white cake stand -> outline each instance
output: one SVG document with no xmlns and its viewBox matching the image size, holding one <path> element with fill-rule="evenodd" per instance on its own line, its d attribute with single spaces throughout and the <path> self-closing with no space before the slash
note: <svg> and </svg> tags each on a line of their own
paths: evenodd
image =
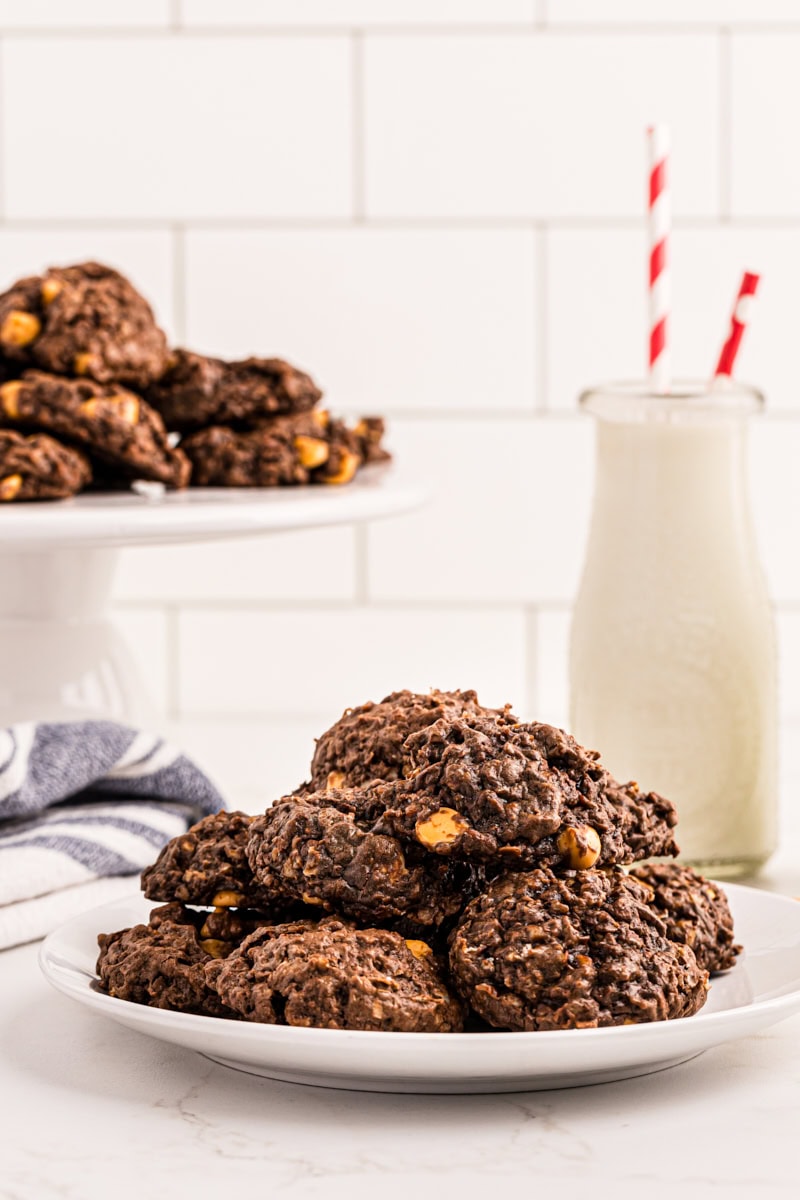
<svg viewBox="0 0 800 1200">
<path fill-rule="evenodd" d="M 118 552 L 121 547 L 208 541 L 373 520 L 415 509 L 425 500 L 425 489 L 400 477 L 393 468 L 379 467 L 364 470 L 350 486 L 285 489 L 198 489 L 158 495 L 118 494 L 87 494 L 68 501 L 0 507 L 0 727 L 25 719 L 79 719 L 99 716 L 148 724 L 153 716 L 146 689 L 125 642 L 108 616 L 111 589 Z"/>
</svg>

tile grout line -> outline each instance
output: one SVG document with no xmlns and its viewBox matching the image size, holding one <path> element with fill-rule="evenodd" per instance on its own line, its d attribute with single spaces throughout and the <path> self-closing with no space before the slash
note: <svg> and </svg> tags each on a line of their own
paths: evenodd
<svg viewBox="0 0 800 1200">
<path fill-rule="evenodd" d="M 582 414 L 570 408 L 560 409 L 532 408 L 527 400 L 524 406 L 517 408 L 481 407 L 472 409 L 464 408 L 440 409 L 426 408 L 392 408 L 390 404 L 382 406 L 382 415 L 393 421 L 412 420 L 416 421 L 487 420 L 520 420 L 524 421 L 539 420 L 549 420 L 553 418 L 582 419 Z M 345 415 L 356 415 L 345 409 Z"/>
<path fill-rule="evenodd" d="M 547 408 L 533 409 L 529 406 L 517 408 L 493 408 L 489 407 L 461 408 L 394 408 L 388 405 L 382 408 L 383 415 L 394 422 L 412 421 L 416 422 L 487 421 L 491 420 L 533 422 L 551 422 L 555 421 L 584 422 L 585 416 L 576 406 L 560 407 L 556 405 Z M 800 423 L 800 411 L 795 407 L 771 408 L 759 416 L 759 427 L 768 426 L 788 421 L 793 424 Z M 343 407 L 344 416 L 355 416 L 354 412 Z"/>
<path fill-rule="evenodd" d="M 365 135 L 364 43 L 362 31 L 353 31 L 350 38 L 351 50 L 352 159 L 353 219 L 356 225 L 362 225 L 366 217 L 366 158 Z"/>
<path fill-rule="evenodd" d="M 732 125 L 732 47 L 730 29 L 721 29 L 718 37 L 719 59 L 719 197 L 720 222 L 730 224 L 732 203 L 731 189 L 732 183 L 733 136 Z"/>
<path fill-rule="evenodd" d="M 180 635 L 180 604 L 173 602 L 168 602 L 164 609 L 166 620 L 166 660 L 167 676 L 166 717 L 170 720 L 177 720 L 181 717 L 180 692 L 180 678 L 181 658 L 179 641 Z"/>
<path fill-rule="evenodd" d="M 177 221 L 171 228 L 173 253 L 172 274 L 173 300 L 173 314 L 175 325 L 175 332 L 177 344 L 185 344 L 187 337 L 186 325 L 187 311 L 185 228 Z"/>
<path fill-rule="evenodd" d="M 541 229 L 535 232 L 536 262 L 534 309 L 535 328 L 533 336 L 536 357 L 534 410 L 538 413 L 545 412 L 549 406 L 549 333 L 548 310 L 549 276 L 549 248 L 547 230 Z"/>
<path fill-rule="evenodd" d="M 182 614 L 190 616 L 222 616 L 233 613 L 256 615 L 304 614 L 310 616 L 322 613 L 337 617 L 361 607 L 357 601 L 319 600 L 296 598 L 245 600 L 223 599 L 201 600 L 188 595 L 182 598 L 155 596 L 138 600 L 121 597 L 114 602 L 113 611 L 117 613 L 137 613 L 164 614 L 167 625 L 168 688 L 171 704 L 178 704 L 173 684 L 179 677 L 179 622 Z M 572 612 L 574 599 L 557 598 L 468 600 L 454 596 L 450 598 L 384 598 L 372 601 L 371 606 L 376 612 L 390 612 L 400 609 L 416 613 L 425 612 L 500 616 L 515 612 L 538 618 L 544 615 L 566 616 Z M 800 597 L 771 597 L 770 605 L 775 617 L 800 615 Z"/>
<path fill-rule="evenodd" d="M 162 232 L 178 225 L 185 232 L 208 233 L 234 233 L 243 231 L 280 232 L 350 232 L 362 228 L 391 232 L 426 232 L 447 231 L 473 233 L 505 231 L 530 232 L 638 232 L 641 227 L 641 218 L 635 215 L 603 217 L 590 216 L 580 217 L 435 216 L 401 217 L 365 216 L 357 220 L 352 217 L 241 217 L 189 218 L 178 220 L 172 215 L 166 214 L 157 218 L 125 217 L 46 217 L 5 219 L 4 224 L 9 231 L 28 232 L 71 232 L 101 230 L 112 232 Z M 730 216 L 725 222 L 726 228 L 770 232 L 775 230 L 800 231 L 800 215 Z M 678 216 L 673 217 L 673 226 L 677 231 L 712 232 L 722 224 L 719 216 Z"/>
<path fill-rule="evenodd" d="M 692 23 L 678 21 L 601 23 L 583 22 L 565 23 L 534 15 L 528 20 L 509 22 L 457 22 L 386 24 L 319 23 L 310 25 L 250 24 L 185 24 L 178 14 L 179 26 L 173 23 L 181 8 L 170 5 L 167 23 L 148 25 L 90 25 L 75 27 L 53 25 L 17 27 L 6 31 L 9 36 L 26 40 L 38 38 L 149 38 L 168 36 L 177 31 L 188 37 L 243 37 L 285 38 L 348 37 L 354 32 L 396 37 L 489 36 L 515 36 L 546 33 L 560 37 L 601 36 L 682 37 L 702 37 L 732 28 L 730 23 L 719 21 Z M 800 34 L 800 20 L 783 21 L 737 22 L 735 30 L 749 35 Z"/>
<path fill-rule="evenodd" d="M 352 30 L 350 38 L 351 53 L 352 159 L 352 197 L 353 221 L 356 226 L 363 226 L 366 214 L 366 159 L 365 136 L 364 39 L 362 30 Z M 360 522 L 353 526 L 354 546 L 354 604 L 359 605 L 368 603 L 368 538 L 367 527 Z"/>
<path fill-rule="evenodd" d="M 529 719 L 535 719 L 541 697 L 541 682 L 539 676 L 539 630 L 538 609 L 536 605 L 529 605 L 524 608 L 524 650 L 525 672 L 525 712 Z"/>
<path fill-rule="evenodd" d="M 255 707 L 244 709 L 224 710 L 205 708 L 183 710 L 177 717 L 165 719 L 178 723 L 220 723 L 226 733 L 225 727 L 234 727 L 241 721 L 254 721 L 260 724 L 266 721 L 285 721 L 291 724 L 304 724 L 314 721 L 319 722 L 320 726 L 331 721 L 331 711 L 291 709 L 266 707 L 253 705 Z M 800 712 L 792 713 L 791 709 L 784 709 L 779 716 L 778 727 L 780 731 L 792 732 L 800 731 Z M 534 711 L 531 719 L 537 719 Z M 523 717 L 529 717 L 529 713 L 523 713 Z"/>
<path fill-rule="evenodd" d="M 232 613 L 253 615 L 296 614 L 316 614 L 341 615 L 350 613 L 364 606 L 358 599 L 310 599 L 306 597 L 272 599 L 200 598 L 187 595 L 183 597 L 149 597 L 145 599 L 127 599 L 122 597 L 115 602 L 115 607 L 121 611 L 174 611 L 176 619 L 182 615 L 221 616 Z M 400 609 L 407 612 L 459 613 L 477 615 L 506 615 L 510 612 L 521 612 L 534 605 L 538 611 L 555 612 L 570 611 L 573 599 L 552 597 L 526 598 L 489 598 L 474 600 L 454 595 L 449 597 L 420 597 L 370 598 L 369 607 L 377 612 L 394 612 Z"/>
<path fill-rule="evenodd" d="M 368 525 L 364 523 L 359 523 L 354 526 L 355 548 L 354 562 L 355 580 L 355 587 L 353 601 L 353 607 L 370 604 L 369 587 L 369 550 Z"/>
</svg>

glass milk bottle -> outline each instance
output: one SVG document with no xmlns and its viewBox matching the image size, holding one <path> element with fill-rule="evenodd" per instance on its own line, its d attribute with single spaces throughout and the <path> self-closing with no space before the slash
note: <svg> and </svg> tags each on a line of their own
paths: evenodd
<svg viewBox="0 0 800 1200">
<path fill-rule="evenodd" d="M 761 394 L 736 384 L 710 393 L 707 384 L 675 387 L 669 396 L 651 395 L 640 385 L 621 384 L 589 391 L 581 397 L 582 406 L 597 419 L 596 479 L 593 517 L 584 571 L 573 617 L 570 662 L 572 731 L 581 743 L 599 750 L 612 774 L 668 796 L 676 805 L 681 858 L 718 877 L 735 877 L 757 869 L 775 849 L 777 837 L 777 705 L 775 641 L 771 610 L 757 554 L 747 497 L 745 451 L 748 418 L 764 406 Z"/>
</svg>

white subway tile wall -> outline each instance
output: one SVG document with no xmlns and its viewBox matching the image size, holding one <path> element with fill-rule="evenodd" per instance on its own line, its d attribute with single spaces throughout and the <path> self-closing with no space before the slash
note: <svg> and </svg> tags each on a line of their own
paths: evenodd
<svg viewBox="0 0 800 1200">
<path fill-rule="evenodd" d="M 0 285 L 49 263 L 97 257 L 129 273 L 152 300 L 172 339 L 217 354 L 279 353 L 297 361 L 319 378 L 331 406 L 347 413 L 374 410 L 390 415 L 390 443 L 404 469 L 429 480 L 434 494 L 425 510 L 363 529 L 343 528 L 216 544 L 124 552 L 115 590 L 118 621 L 147 678 L 162 727 L 207 766 L 234 801 L 254 808 L 304 777 L 315 734 L 348 705 L 399 687 L 476 686 L 485 698 L 558 723 L 567 721 L 569 619 L 586 537 L 592 486 L 592 429 L 575 408 L 578 391 L 605 378 L 640 375 L 644 356 L 644 125 L 668 120 L 674 143 L 674 354 L 677 373 L 705 378 L 714 364 L 740 270 L 761 270 L 763 291 L 741 357 L 741 375 L 766 388 L 771 413 L 754 430 L 751 460 L 755 519 L 779 624 L 782 715 L 800 721 L 800 555 L 796 551 L 800 488 L 800 414 L 795 357 L 800 314 L 800 122 L 800 6 L 793 0 L 208 0 L 33 0 L 0 2 Z"/>
<path fill-rule="evenodd" d="M 160 219 L 281 216 L 347 217 L 352 205 L 353 48 L 347 36 L 289 37 L 156 36 L 131 33 L 127 36 L 9 38 L 3 42 L 5 209 L 8 218 Z M 31 88 L 32 79 L 47 80 L 47 87 Z"/>
<path fill-rule="evenodd" d="M 674 209 L 683 214 L 714 216 L 718 206 L 720 95 L 718 38 L 709 32 L 687 36 L 662 32 L 658 39 L 627 32 L 608 38 L 576 32 L 570 36 L 532 30 L 515 33 L 379 35 L 364 38 L 366 211 L 371 217 L 462 218 L 634 217 L 641 212 L 643 130 L 649 120 L 669 121 L 682 154 L 674 156 Z"/>
</svg>

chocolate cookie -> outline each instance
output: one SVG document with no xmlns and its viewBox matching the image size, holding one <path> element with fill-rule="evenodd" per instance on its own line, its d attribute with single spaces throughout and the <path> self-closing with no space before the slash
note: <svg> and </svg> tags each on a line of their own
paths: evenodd
<svg viewBox="0 0 800 1200">
<path fill-rule="evenodd" d="M 312 471 L 310 479 L 311 483 L 320 483 L 334 485 L 350 483 L 358 470 L 365 463 L 365 439 L 361 437 L 342 420 L 330 418 L 325 411 L 317 411 L 325 426 L 325 438 L 328 448 L 327 458 Z"/>
<path fill-rule="evenodd" d="M 100 462 L 109 464 L 129 478 L 156 480 L 173 487 L 184 487 L 188 481 L 191 466 L 181 450 L 172 448 L 160 416 L 136 394 L 113 387 L 105 387 L 91 380 L 76 380 L 32 370 L 24 373 L 20 379 L 7 382 L 0 386 L 0 425 L 12 425 L 31 430 L 46 430 L 79 445 Z"/>
<path fill-rule="evenodd" d="M 303 413 L 295 415 L 273 418 L 254 429 L 240 432 L 224 426 L 209 428 L 183 438 L 181 445 L 193 466 L 192 482 L 197 486 L 258 487 L 290 486 L 310 482 L 313 472 L 327 464 L 331 449 L 322 423 L 317 413 Z"/>
<path fill-rule="evenodd" d="M 213 958 L 224 957 L 234 949 L 245 937 L 270 919 L 261 914 L 245 909 L 218 908 L 211 910 L 189 908 L 173 900 L 150 911 L 149 925 L 156 929 L 165 922 L 192 926 L 197 932 L 202 948 Z"/>
<path fill-rule="evenodd" d="M 204 818 L 185 833 L 174 838 L 162 848 L 155 863 L 144 871 L 141 878 L 142 888 L 147 899 L 166 901 L 176 900 L 187 904 L 274 911 L 274 896 L 254 882 L 247 858 L 246 849 L 254 818 L 244 813 L 222 811 Z"/>
<path fill-rule="evenodd" d="M 288 899 L 337 911 L 368 924 L 407 922 L 409 926 L 436 927 L 459 913 L 482 880 L 482 872 L 469 865 L 429 855 L 413 844 L 403 845 L 394 837 L 371 831 L 380 808 L 374 808 L 376 792 L 336 790 L 300 798 L 287 797 L 252 822 L 247 854 L 254 878 L 269 895 L 284 895 Z"/>
<path fill-rule="evenodd" d="M 625 862 L 630 863 L 653 855 L 674 855 L 679 852 L 672 833 L 678 821 L 674 804 L 655 792 L 643 793 L 636 782 L 618 783 L 602 765 L 598 752 L 585 749 L 572 736 L 561 729 L 541 723 L 532 723 L 550 766 L 570 776 L 581 791 L 591 784 L 596 787 L 613 809 L 626 850 Z"/>
<path fill-rule="evenodd" d="M 0 429 L 0 501 L 15 501 L 54 499 L 72 496 L 88 485 L 92 477 L 91 469 L 87 458 L 79 451 L 72 449 L 45 435 L 24 436 L 10 430 Z"/>
<path fill-rule="evenodd" d="M 191 913 L 176 903 L 152 911 L 149 923 L 97 937 L 100 951 L 96 969 L 103 989 L 117 998 L 158 1008 L 232 1017 L 237 1016 L 221 1002 L 206 980 L 204 965 L 230 953 L 256 925 L 237 918 L 217 916 L 212 931 L 208 914 Z"/>
<path fill-rule="evenodd" d="M 361 440 L 340 421 L 331 421 L 326 412 L 316 411 L 273 417 L 259 421 L 253 429 L 238 430 L 225 426 L 216 426 L 193 433 L 183 438 L 181 445 L 193 464 L 192 482 L 197 486 L 258 487 L 288 486 L 312 483 L 343 484 L 351 481 L 362 462 Z"/>
<path fill-rule="evenodd" d="M 446 692 L 433 690 L 427 694 L 419 694 L 404 690 L 387 695 L 380 703 L 369 702 L 345 711 L 342 717 L 317 740 L 311 767 L 311 789 L 321 790 L 327 787 L 356 787 L 375 780 L 397 780 L 403 773 L 403 746 L 409 735 L 433 724 L 442 717 L 469 712 L 493 716 L 512 723 L 516 721 L 509 709 L 493 710 L 482 707 L 474 690 Z"/>
<path fill-rule="evenodd" d="M 159 377 L 167 366 L 167 345 L 165 335 L 157 325 L 151 307 L 124 276 L 100 263 L 89 262 L 63 268 L 51 268 L 43 275 L 20 280 L 0 297 L 0 347 L 6 358 L 57 374 L 87 376 L 101 383 L 121 383 L 142 388 Z"/>
<path fill-rule="evenodd" d="M 647 890 L 620 871 L 582 871 L 557 877 L 547 868 L 500 877 L 468 905 L 451 938 L 450 965 L 455 986 L 472 1008 L 495 1028 L 511 1030 L 562 1030 L 663 1020 L 693 1015 L 705 1003 L 708 977 L 688 946 L 668 940 L 664 924 L 648 903 Z"/>
<path fill-rule="evenodd" d="M 725 971 L 733 967 L 742 947 L 734 943 L 733 918 L 725 895 L 717 885 L 711 883 L 692 869 L 679 863 L 649 863 L 633 868 L 630 874 L 649 889 L 650 902 L 666 925 L 667 936 L 673 941 L 686 944 L 691 947 L 700 966 L 711 972 Z"/>
<path fill-rule="evenodd" d="M 606 797 L 617 812 L 623 839 L 630 853 L 626 861 L 631 862 L 658 855 L 676 855 L 679 850 L 672 833 L 677 823 L 677 815 L 674 805 L 667 799 L 655 792 L 643 793 L 635 781 L 620 784 L 604 771 L 603 787 Z"/>
<path fill-rule="evenodd" d="M 435 853 L 475 859 L 512 868 L 543 864 L 581 870 L 635 861 L 641 840 L 652 841 L 651 855 L 676 852 L 672 838 L 673 810 L 650 812 L 648 829 L 637 833 L 636 850 L 628 838 L 632 815 L 623 811 L 618 795 L 609 789 L 609 777 L 596 760 L 564 732 L 543 724 L 517 724 L 467 712 L 460 716 L 447 716 L 407 738 L 404 747 L 404 778 L 391 785 L 394 791 L 378 829 L 418 842 Z"/>
<path fill-rule="evenodd" d="M 309 376 L 283 360 L 252 357 L 245 360 L 228 362 L 182 349 L 173 350 L 166 372 L 147 392 L 147 398 L 162 415 L 168 428 L 181 432 L 188 432 L 210 426 L 251 422 L 255 419 L 275 414 L 304 412 L 313 408 L 323 395 Z"/>
<path fill-rule="evenodd" d="M 368 416 L 360 419 L 355 426 L 353 431 L 359 441 L 359 447 L 364 463 L 369 465 L 391 461 L 391 455 L 385 448 L 382 443 L 385 432 L 385 422 L 383 418 L 375 416 Z"/>
<path fill-rule="evenodd" d="M 250 1021 L 308 1027 L 403 1032 L 460 1032 L 463 1022 L 460 1004 L 447 992 L 428 947 L 422 941 L 405 941 L 399 934 L 381 929 L 357 929 L 332 917 L 315 924 L 299 922 L 282 926 L 264 927 L 248 937 L 230 957 L 207 965 L 207 979 L 224 1003 Z"/>
</svg>

